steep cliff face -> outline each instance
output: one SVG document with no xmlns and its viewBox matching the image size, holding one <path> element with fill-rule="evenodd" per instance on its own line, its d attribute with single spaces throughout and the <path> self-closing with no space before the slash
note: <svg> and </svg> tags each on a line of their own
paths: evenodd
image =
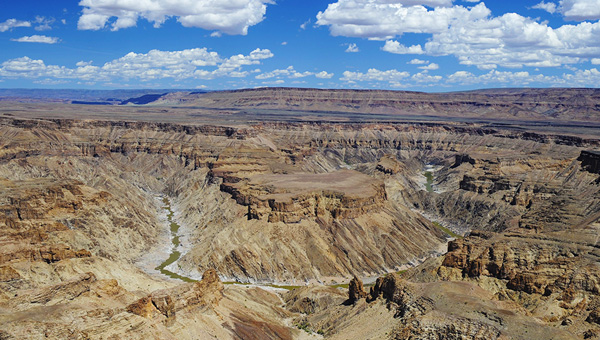
<svg viewBox="0 0 600 340">
<path fill-rule="evenodd" d="M 326 294 L 325 290 L 317 288 L 306 288 L 287 294 L 286 299 L 296 306 L 300 303 L 310 307 L 310 312 L 295 320 L 310 330 L 317 330 L 329 339 L 362 338 L 376 337 L 382 339 L 548 339 L 576 339 L 575 333 L 556 327 L 528 314 L 526 310 L 510 301 L 500 301 L 493 298 L 491 293 L 473 283 L 445 281 L 423 283 L 411 281 L 402 278 L 397 274 L 393 273 L 377 279 L 368 294 L 356 289 L 356 280 L 351 281 L 352 289 L 348 291 L 350 299 L 343 303 L 330 303 L 328 307 L 323 307 L 322 303 L 339 297 L 332 293 Z"/>
<path fill-rule="evenodd" d="M 562 231 L 533 233 L 529 230 L 498 233 L 488 232 L 472 232 L 468 237 L 450 242 L 447 254 L 439 259 L 429 261 L 418 270 L 410 270 L 404 277 L 412 282 L 464 281 L 492 294 L 491 300 L 510 301 L 516 303 L 511 309 L 521 315 L 521 319 L 525 321 L 527 315 L 553 328 L 556 332 L 560 330 L 570 333 L 570 338 L 589 338 L 598 332 L 598 326 L 594 322 L 600 294 L 600 275 L 597 264 L 599 256 L 597 244 L 598 223 L 594 223 L 584 228 L 572 228 Z M 528 338 L 523 334 L 517 338 Z"/>
<path fill-rule="evenodd" d="M 56 179 L 78 180 L 101 192 L 102 198 L 115 205 L 109 218 L 97 213 L 85 213 L 92 219 L 101 220 L 99 228 L 84 230 L 77 241 L 69 240 L 66 247 L 75 247 L 84 242 L 92 254 L 133 261 L 151 247 L 162 234 L 161 225 L 153 214 L 160 209 L 153 196 L 161 192 L 176 196 L 173 201 L 181 206 L 183 224 L 188 226 L 187 251 L 177 266 L 196 276 L 207 268 L 216 268 L 224 276 L 240 280 L 293 281 L 347 277 L 356 272 L 367 275 L 388 271 L 434 252 L 443 241 L 443 234 L 428 221 L 405 207 L 397 207 L 388 202 L 384 181 L 353 170 L 338 167 L 307 172 L 305 159 L 320 152 L 302 131 L 298 137 L 304 144 L 284 140 L 298 132 L 290 131 L 274 138 L 263 128 L 241 130 L 212 127 L 184 127 L 161 124 L 58 121 L 31 123 L 14 120 L 1 128 L 6 132 L 4 161 L 0 171 L 9 181 L 27 181 L 43 176 Z M 51 210 L 59 203 L 44 201 Z M 60 216 L 69 221 L 75 220 L 70 216 Z M 102 209 L 101 203 L 89 205 Z M 108 235 L 122 235 L 120 240 Z M 114 227 L 122 222 L 123 228 Z"/>
<path fill-rule="evenodd" d="M 144 275 L 137 278 L 144 286 L 137 289 L 129 289 L 121 284 L 122 280 L 99 278 L 93 271 L 67 276 L 60 282 L 33 289 L 19 291 L 18 295 L 0 301 L 0 320 L 2 327 L 0 333 L 4 338 L 29 339 L 43 338 L 64 339 L 124 338 L 133 339 L 190 339 L 207 338 L 230 339 L 297 339 L 302 331 L 284 324 L 286 318 L 299 315 L 279 308 L 281 300 L 275 293 L 256 288 L 248 288 L 232 286 L 224 287 L 215 271 L 207 271 L 201 281 L 174 286 Z M 129 270 L 129 275 L 139 275 Z"/>
<path fill-rule="evenodd" d="M 586 235 L 592 235 L 593 231 L 578 230 L 577 233 L 565 232 L 537 236 L 507 233 L 503 234 L 486 233 L 473 233 L 467 238 L 463 240 L 456 240 L 449 243 L 448 252 L 443 261 L 442 266 L 459 269 L 464 277 L 474 277 L 487 276 L 507 280 L 507 287 L 513 290 L 546 295 L 570 289 L 596 295 L 600 294 L 600 272 L 595 264 L 595 260 L 600 254 L 594 241 L 590 240 Z"/>
<path fill-rule="evenodd" d="M 1 174 L 11 180 L 25 180 L 42 176 L 77 180 L 112 197 L 126 197 L 127 201 L 115 204 L 137 211 L 151 206 L 159 210 L 151 194 L 163 192 L 172 195 L 180 210 L 179 217 L 186 231 L 184 255 L 177 265 L 185 272 L 198 276 L 206 269 L 217 268 L 222 275 L 242 280 L 309 280 L 351 276 L 354 272 L 369 275 L 388 271 L 431 254 L 443 241 L 443 233 L 411 209 L 419 209 L 467 229 L 503 230 L 514 227 L 555 230 L 567 223 L 583 223 L 600 210 L 595 192 L 588 185 L 594 175 L 581 171 L 576 158 L 583 140 L 574 140 L 572 146 L 556 136 L 525 136 L 520 133 L 472 126 L 452 126 L 417 124 L 263 124 L 242 128 L 231 128 L 150 123 L 54 121 L 26 121 L 5 119 Z M 123 229 L 144 234 L 132 247 L 128 258 L 132 259 L 149 247 L 160 233 L 152 216 L 147 216 L 142 223 L 128 218 L 127 223 L 148 227 Z M 436 177 L 441 193 L 425 193 L 417 183 L 423 163 L 440 163 Z M 125 251 L 116 246 L 88 247 L 94 255 L 99 248 L 114 255 Z M 131 216 L 146 216 L 141 211 Z M 543 211 L 544 224 L 538 220 Z"/>
<path fill-rule="evenodd" d="M 591 162 L 581 158 L 582 150 L 596 148 L 596 140 L 564 135 L 543 135 L 464 124 L 346 124 L 320 123 L 258 124 L 241 127 L 191 126 L 158 123 L 3 119 L 0 128 L 0 243 L 0 304 L 2 310 L 24 312 L 16 316 L 0 314 L 13 337 L 36 325 L 46 333 L 94 337 L 131 334 L 130 324 L 148 338 L 178 338 L 188 328 L 208 337 L 231 338 L 268 334 L 272 338 L 293 338 L 302 330 L 290 326 L 290 320 L 341 338 L 370 333 L 382 338 L 503 338 L 547 338 L 553 331 L 559 337 L 596 331 L 599 288 L 596 245 L 600 212 L 600 188 Z M 378 280 L 367 303 L 356 280 L 353 286 L 355 304 L 343 306 L 343 297 L 327 288 L 309 288 L 286 297 L 289 310 L 281 310 L 279 296 L 254 288 L 220 286 L 216 276 L 242 281 L 337 282 L 356 276 L 373 276 L 401 269 L 436 254 L 448 236 L 425 216 L 465 232 L 467 237 L 450 242 L 447 256 L 431 260 L 406 274 L 412 283 L 392 276 Z M 150 278 L 130 265 L 143 255 L 155 250 L 159 242 L 171 244 L 157 195 L 169 195 L 175 219 L 181 226 L 182 256 L 171 269 L 198 278 L 208 269 L 206 284 L 175 285 Z M 427 163 L 432 170 L 433 192 L 425 190 L 423 172 Z M 59 313 L 54 324 L 39 321 L 36 307 L 44 313 Z M 54 305 L 61 303 L 74 306 L 64 313 Z M 544 322 L 527 317 L 527 312 Z"/>
<path fill-rule="evenodd" d="M 92 254 L 130 262 L 137 258 L 160 232 L 154 227 L 155 219 L 153 213 L 154 207 L 147 211 L 107 192 L 94 189 L 76 180 L 38 178 L 26 180 L 3 180 L 3 189 L 0 195 L 0 210 L 2 214 L 0 226 L 3 236 L 3 245 L 0 257 L 0 263 L 23 260 L 53 263 L 64 259 L 88 257 Z"/>
<path fill-rule="evenodd" d="M 592 173 L 596 173 L 596 174 L 600 173 L 600 153 L 597 151 L 593 151 L 585 150 L 581 152 L 581 153 L 578 159 L 581 163 L 582 168 Z"/>
</svg>

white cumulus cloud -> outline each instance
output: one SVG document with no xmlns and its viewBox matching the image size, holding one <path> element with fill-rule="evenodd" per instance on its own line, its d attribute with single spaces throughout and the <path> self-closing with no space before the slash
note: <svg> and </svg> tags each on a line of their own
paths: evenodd
<svg viewBox="0 0 600 340">
<path fill-rule="evenodd" d="M 409 6 L 422 5 L 432 7 L 447 7 L 452 5 L 452 0 L 393 0 L 391 1 L 383 1 L 390 3 L 401 4 L 405 6 Z"/>
<path fill-rule="evenodd" d="M 403 71 L 399 71 L 394 69 L 383 71 L 374 68 L 370 68 L 366 73 L 356 72 L 347 71 L 343 72 L 343 76 L 341 80 L 354 82 L 363 81 L 381 81 L 396 82 L 410 76 L 410 73 Z"/>
<path fill-rule="evenodd" d="M 314 76 L 318 78 L 322 78 L 327 79 L 331 78 L 333 75 L 332 73 L 327 73 L 326 71 L 322 71 L 317 73 L 315 73 L 308 71 L 300 72 L 295 70 L 294 66 L 290 66 L 285 69 L 277 69 L 267 72 L 259 74 L 254 77 L 257 79 L 263 79 L 278 78 L 276 79 L 287 78 L 294 79 L 299 78 L 303 78 L 309 76 Z"/>
<path fill-rule="evenodd" d="M 22 21 L 12 18 L 0 23 L 0 32 L 5 32 L 12 29 L 12 28 L 21 27 L 31 27 L 31 23 L 28 21 Z"/>
<path fill-rule="evenodd" d="M 419 69 L 426 70 L 435 70 L 439 69 L 439 65 L 435 63 L 432 63 L 427 65 L 418 67 Z"/>
<path fill-rule="evenodd" d="M 532 7 L 534 9 L 540 9 L 546 11 L 551 14 L 556 12 L 557 8 L 556 4 L 551 2 L 545 2 L 543 1 L 537 4 Z"/>
<path fill-rule="evenodd" d="M 55 37 L 51 37 L 43 35 L 34 35 L 30 36 L 24 36 L 20 38 L 12 39 L 9 40 L 17 42 L 22 42 L 39 43 L 54 44 L 59 42 L 59 38 Z"/>
<path fill-rule="evenodd" d="M 423 54 L 425 53 L 420 45 L 405 46 L 397 41 L 391 40 L 387 40 L 381 50 L 388 52 L 396 54 Z"/>
<path fill-rule="evenodd" d="M 596 0 L 562 0 L 558 3 L 542 1 L 531 8 L 544 10 L 550 13 L 561 13 L 565 19 L 574 21 L 595 20 L 600 19 L 600 3 Z"/>
<path fill-rule="evenodd" d="M 432 85 L 436 83 L 441 81 L 444 77 L 437 75 L 433 76 L 423 72 L 420 73 L 415 74 L 410 78 L 415 82 L 421 84 Z"/>
<path fill-rule="evenodd" d="M 359 52 L 359 48 L 358 47 L 355 43 L 350 43 L 345 51 L 346 52 L 350 53 L 354 53 Z"/>
<path fill-rule="evenodd" d="M 404 33 L 438 33 L 446 30 L 449 25 L 459 20 L 467 20 L 472 21 L 487 17 L 491 12 L 483 5 L 477 5 L 470 9 L 462 6 L 444 7 L 436 7 L 432 11 L 421 5 L 405 6 L 397 1 L 379 0 L 338 0 L 337 2 L 329 5 L 325 11 L 317 14 L 317 25 L 329 26 L 332 35 L 337 36 L 357 37 L 381 40 L 391 39 Z"/>
<path fill-rule="evenodd" d="M 593 24 L 586 22 L 575 25 L 566 25 L 553 29 L 546 24 L 537 22 L 514 13 L 508 13 L 503 16 L 470 22 L 464 22 L 451 26 L 444 32 L 434 35 L 425 45 L 426 54 L 437 55 L 453 55 L 457 57 L 461 64 L 477 66 L 482 69 L 489 69 L 494 68 L 498 65 L 505 67 L 520 67 L 524 66 L 539 67 L 552 67 L 580 62 L 580 58 L 600 55 L 600 41 L 595 36 L 600 30 L 600 23 Z"/>
<path fill-rule="evenodd" d="M 52 29 L 51 25 L 56 21 L 54 18 L 48 18 L 40 16 L 36 16 L 36 18 L 34 22 L 36 31 L 41 31 L 50 30 Z"/>
<path fill-rule="evenodd" d="M 582 21 L 585 20 L 596 20 L 600 19 L 600 4 L 598 0 L 561 0 L 560 3 L 559 10 L 565 18 L 565 19 L 570 20 Z"/>
<path fill-rule="evenodd" d="M 413 59 L 410 61 L 406 63 L 408 64 L 417 65 L 428 64 L 429 62 L 429 61 L 418 59 Z"/>
<path fill-rule="evenodd" d="M 158 27 L 168 19 L 174 16 L 184 27 L 197 27 L 233 35 L 246 35 L 249 27 L 257 24 L 263 20 L 266 12 L 266 5 L 272 2 L 268 0 L 237 0 L 231 1 L 209 0 L 80 0 L 79 5 L 83 7 L 83 12 L 78 22 L 78 28 L 82 30 L 99 30 L 110 24 L 112 31 L 135 26 L 140 18 L 148 20 Z M 117 18 L 111 22 L 111 18 Z"/>
<path fill-rule="evenodd" d="M 329 73 L 325 71 L 322 71 L 315 74 L 316 79 L 317 78 L 324 79 L 331 79 L 334 75 L 333 73 Z"/>
<path fill-rule="evenodd" d="M 44 61 L 32 59 L 27 56 L 6 61 L 0 64 L 0 76 L 10 78 L 42 78 L 90 80 L 99 81 L 113 81 L 117 79 L 137 79 L 144 81 L 171 78 L 177 81 L 187 79 L 212 79 L 222 77 L 245 77 L 253 72 L 243 70 L 244 66 L 259 64 L 264 59 L 270 58 L 274 55 L 267 49 L 257 49 L 246 55 L 235 55 L 225 59 L 214 52 L 210 52 L 205 47 L 178 51 L 168 51 L 152 50 L 147 53 L 136 53 L 132 52 L 120 58 L 108 62 L 101 66 L 96 66 L 90 61 L 80 61 L 72 68 L 55 65 L 46 65 Z"/>
<path fill-rule="evenodd" d="M 370 39 L 387 39 L 381 50 L 398 54 L 422 54 L 435 56 L 454 55 L 462 65 L 471 65 L 483 70 L 490 70 L 500 67 L 519 68 L 524 66 L 535 67 L 554 67 L 573 64 L 600 56 L 600 22 L 582 22 L 576 25 L 565 25 L 554 28 L 543 22 L 513 13 L 507 13 L 495 18 L 483 2 L 470 7 L 459 6 L 427 8 L 422 6 L 405 6 L 395 1 L 381 0 L 339 0 L 317 15 L 317 24 L 329 26 L 331 34 Z M 575 18 L 575 13 L 588 13 L 586 18 L 593 19 L 598 9 L 600 18 L 600 7 L 597 0 L 563 0 L 557 9 L 568 18 Z M 424 45 L 417 44 L 409 46 L 404 45 L 398 37 L 407 32 L 428 34 L 427 41 Z M 551 10 L 551 5 L 540 3 L 536 7 L 546 7 Z M 593 10 L 589 5 L 592 1 L 597 4 Z"/>
</svg>

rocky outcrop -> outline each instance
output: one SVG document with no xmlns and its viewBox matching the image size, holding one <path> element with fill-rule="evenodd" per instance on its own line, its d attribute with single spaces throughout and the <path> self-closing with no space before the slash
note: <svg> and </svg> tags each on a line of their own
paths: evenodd
<svg viewBox="0 0 600 340">
<path fill-rule="evenodd" d="M 156 291 L 149 295 L 138 300 L 126 307 L 128 312 L 147 318 L 153 318 L 161 315 L 167 318 L 174 318 L 177 312 L 183 309 L 197 308 L 201 308 L 209 306 L 213 307 L 217 305 L 223 296 L 223 285 L 218 276 L 215 270 L 210 269 L 205 272 L 201 281 L 178 286 L 172 289 Z"/>
<path fill-rule="evenodd" d="M 586 321 L 590 323 L 594 323 L 600 325 L 600 309 L 596 309 L 591 312 L 590 313 L 587 318 Z"/>
<path fill-rule="evenodd" d="M 358 300 L 366 297 L 367 296 L 367 292 L 365 292 L 364 287 L 362 281 L 355 276 L 350 282 L 349 284 L 348 293 L 348 298 L 349 302 L 354 303 Z"/>
<path fill-rule="evenodd" d="M 348 294 L 344 294 L 342 290 L 329 286 L 315 285 L 311 286 L 300 287 L 292 290 L 285 294 L 284 294 L 283 298 L 286 304 L 286 309 L 292 312 L 305 314 L 309 315 L 326 311 L 332 306 L 337 305 L 341 305 L 348 298 Z"/>
<path fill-rule="evenodd" d="M 146 318 L 153 318 L 159 311 L 153 303 L 151 297 L 144 297 L 131 304 L 126 308 L 127 312 Z"/>
<path fill-rule="evenodd" d="M 486 276 L 507 280 L 507 287 L 514 290 L 547 295 L 567 289 L 567 288 L 596 294 L 600 293 L 600 272 L 589 261 L 588 254 L 598 254 L 593 245 L 582 242 L 572 243 L 556 237 L 528 237 L 524 235 L 512 234 L 501 235 L 486 233 L 474 233 L 467 238 L 451 241 L 448 247 L 448 253 L 445 257 L 442 266 L 459 269 L 464 277 L 473 277 Z"/>
<path fill-rule="evenodd" d="M 0 251 L 0 264 L 16 261 L 42 261 L 48 263 L 53 263 L 67 259 L 84 258 L 99 254 L 109 257 L 131 258 L 137 256 L 131 251 L 141 251 L 145 246 L 143 239 L 149 239 L 158 232 L 154 228 L 152 211 L 143 211 L 144 207 L 136 205 L 131 201 L 127 202 L 121 198 L 116 199 L 106 191 L 94 189 L 77 180 L 54 180 L 47 178 L 4 181 L 4 189 L 0 194 L 0 229 L 5 236 L 4 245 Z M 137 239 L 130 248 L 124 249 L 119 242 Z M 96 243 L 105 245 L 100 249 L 89 245 Z"/>
<path fill-rule="evenodd" d="M 60 247 L 42 247 L 39 251 L 39 256 L 37 251 L 33 251 L 30 257 L 32 261 L 41 260 L 47 263 L 51 263 L 63 260 L 65 259 L 90 257 L 91 253 L 85 249 L 76 250 L 72 250 L 67 246 L 62 246 Z"/>
<path fill-rule="evenodd" d="M 475 165 L 475 159 L 474 159 L 470 156 L 466 154 L 458 154 L 455 156 L 455 160 L 453 165 L 452 166 L 454 169 L 464 163 L 468 163 L 472 165 Z"/>
<path fill-rule="evenodd" d="M 344 219 L 355 218 L 367 213 L 378 212 L 386 201 L 386 194 L 383 182 L 372 179 L 355 171 L 346 170 L 324 174 L 283 174 L 258 176 L 232 183 L 228 182 L 221 183 L 221 190 L 232 194 L 233 198 L 240 204 L 248 206 L 248 219 L 266 220 L 272 222 L 296 223 L 303 219 L 310 218 L 329 218 Z"/>
<path fill-rule="evenodd" d="M 1 266 L 0 269 L 0 282 L 5 282 L 10 281 L 17 280 L 21 278 L 20 274 L 13 268 L 9 266 Z"/>
<path fill-rule="evenodd" d="M 577 160 L 581 162 L 581 167 L 585 170 L 592 173 L 599 174 L 600 172 L 600 152 L 596 151 L 587 150 L 583 150 Z"/>
<path fill-rule="evenodd" d="M 376 166 L 376 170 L 377 170 L 385 174 L 394 175 L 400 172 L 406 168 L 394 157 L 388 156 L 383 156 L 379 161 Z"/>
<path fill-rule="evenodd" d="M 537 319 L 515 310 L 510 303 L 490 300 L 490 294 L 474 284 L 459 282 L 439 282 L 419 283 L 408 281 L 395 274 L 390 274 L 379 278 L 371 289 L 369 300 L 370 307 L 358 312 L 359 306 L 353 306 L 357 315 L 351 316 L 350 320 L 374 308 L 383 301 L 393 314 L 397 324 L 389 335 L 390 339 L 492 339 L 515 338 L 521 339 L 554 337 L 562 339 L 572 339 L 572 334 L 542 323 Z M 317 320 L 323 316 L 317 315 L 307 320 Z"/>
<path fill-rule="evenodd" d="M 414 321 L 409 325 L 397 331 L 394 335 L 393 339 L 413 339 L 417 340 L 436 339 L 471 339 L 476 340 L 499 339 L 501 335 L 500 329 L 482 322 L 461 318 L 455 318 L 450 322 L 443 320 L 438 320 L 431 322 Z"/>
</svg>

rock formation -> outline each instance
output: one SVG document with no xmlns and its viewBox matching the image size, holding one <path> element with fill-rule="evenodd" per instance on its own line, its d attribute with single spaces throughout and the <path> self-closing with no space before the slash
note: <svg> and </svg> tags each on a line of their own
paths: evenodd
<svg viewBox="0 0 600 340">
<path fill-rule="evenodd" d="M 355 303 L 358 300 L 366 297 L 368 295 L 367 294 L 364 290 L 363 284 L 361 280 L 355 276 L 350 282 L 349 284 L 348 293 L 348 299 L 351 303 Z"/>
<path fill-rule="evenodd" d="M 173 109 L 165 106 L 82 108 L 74 120 L 72 107 L 61 104 L 1 104 L 0 135 L 0 338 L 199 338 L 290 339 L 317 333 L 330 338 L 469 339 L 594 338 L 599 334 L 600 279 L 598 242 L 600 210 L 597 152 L 600 136 L 595 126 L 597 90 L 511 90 L 437 95 L 375 91 L 312 91 L 297 89 L 265 89 L 227 93 L 165 95 L 155 102 L 194 105 Z M 200 281 L 184 283 L 162 277 L 154 270 L 167 256 L 173 244 L 162 200 L 168 196 L 173 220 L 177 222 L 180 258 L 167 269 Z M 225 282 L 311 284 L 290 291 L 221 283 Z M 431 168 L 436 192 L 425 191 L 423 171 Z M 360 278 L 372 280 L 379 275 L 367 294 Z M 351 280 L 347 291 L 332 285 Z M 495 119 L 506 119 L 508 111 L 512 119 L 500 125 Z M 539 118 L 550 119 L 552 124 L 536 124 Z M 429 111 L 435 119 L 421 116 Z M 584 125 L 571 120 L 591 121 Z"/>
<path fill-rule="evenodd" d="M 596 151 L 583 150 L 580 155 L 578 159 L 581 163 L 582 168 L 592 173 L 596 173 L 596 174 L 600 173 L 600 152 Z"/>
<path fill-rule="evenodd" d="M 129 312 L 150 319 L 161 315 L 167 319 L 176 317 L 176 313 L 185 308 L 200 308 L 208 306 L 216 307 L 223 296 L 223 291 L 224 287 L 215 270 L 207 270 L 204 274 L 202 280 L 198 282 L 181 285 L 171 289 L 155 291 L 148 296 L 139 299 L 125 308 Z"/>
</svg>

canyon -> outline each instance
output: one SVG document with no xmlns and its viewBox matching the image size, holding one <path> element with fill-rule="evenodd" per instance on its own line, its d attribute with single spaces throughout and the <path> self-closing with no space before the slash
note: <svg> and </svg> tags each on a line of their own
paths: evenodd
<svg viewBox="0 0 600 340">
<path fill-rule="evenodd" d="M 176 339 L 368 339 L 592 339 L 600 337 L 600 156 L 600 91 L 589 89 L 510 89 L 437 94 L 402 92 L 272 88 L 202 93 L 170 92 L 145 105 L 82 105 L 39 101 L 1 101 L 0 111 L 0 339 L 25 338 L 106 339 L 127 338 Z"/>
</svg>

